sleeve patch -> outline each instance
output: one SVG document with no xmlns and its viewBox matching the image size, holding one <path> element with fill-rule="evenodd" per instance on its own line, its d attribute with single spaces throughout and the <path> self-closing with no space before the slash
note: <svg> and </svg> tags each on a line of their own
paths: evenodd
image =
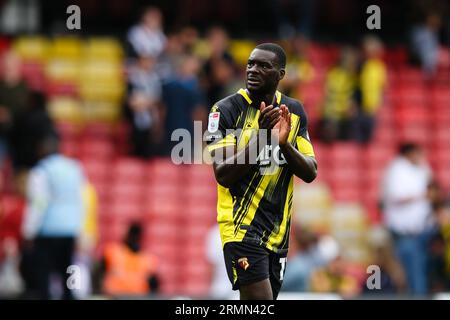
<svg viewBox="0 0 450 320">
<path fill-rule="evenodd" d="M 217 131 L 219 127 L 220 113 L 221 112 L 212 112 L 209 114 L 208 125 L 208 131 L 211 133 L 213 133 Z"/>
</svg>

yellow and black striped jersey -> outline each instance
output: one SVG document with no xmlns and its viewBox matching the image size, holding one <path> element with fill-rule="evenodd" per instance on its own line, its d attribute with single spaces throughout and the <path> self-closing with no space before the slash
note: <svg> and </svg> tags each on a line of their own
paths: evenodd
<svg viewBox="0 0 450 320">
<path fill-rule="evenodd" d="M 260 160 L 264 150 L 259 155 L 256 163 L 245 176 L 228 188 L 218 184 L 218 191 L 217 218 L 220 228 L 222 244 L 234 241 L 241 241 L 257 243 L 275 252 L 286 252 L 289 244 L 289 237 L 293 190 L 293 175 L 279 149 L 271 150 L 270 154 L 276 159 L 277 166 L 270 166 L 271 173 L 266 175 L 263 166 L 267 167 L 267 163 Z M 237 93 L 229 96 L 215 104 L 210 111 L 206 138 L 209 151 L 228 146 L 235 146 L 239 149 L 244 148 L 248 143 L 250 131 L 258 130 L 259 107 L 253 104 L 246 90 L 240 89 Z M 302 104 L 298 101 L 276 91 L 276 105 L 286 104 L 291 114 L 292 128 L 288 139 L 291 144 L 302 153 L 308 156 L 314 156 L 313 148 L 308 136 L 307 125 L 307 117 Z"/>
</svg>

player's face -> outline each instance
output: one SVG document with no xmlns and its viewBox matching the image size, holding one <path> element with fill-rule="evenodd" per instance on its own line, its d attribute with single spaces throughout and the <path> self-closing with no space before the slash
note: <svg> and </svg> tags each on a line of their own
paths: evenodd
<svg viewBox="0 0 450 320">
<path fill-rule="evenodd" d="M 246 72 L 246 86 L 249 91 L 262 94 L 270 92 L 276 89 L 278 83 L 284 75 L 284 70 L 279 67 L 277 63 L 277 58 L 275 53 L 268 51 L 258 49 L 254 49 L 250 55 L 247 65 Z"/>
</svg>

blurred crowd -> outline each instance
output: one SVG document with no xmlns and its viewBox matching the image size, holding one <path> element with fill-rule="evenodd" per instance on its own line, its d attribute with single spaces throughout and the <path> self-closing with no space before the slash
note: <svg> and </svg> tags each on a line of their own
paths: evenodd
<svg viewBox="0 0 450 320">
<path fill-rule="evenodd" d="M 98 257 L 93 254 L 98 239 L 95 189 L 86 176 L 79 162 L 59 152 L 60 137 L 56 125 L 47 110 L 46 95 L 29 87 L 21 75 L 21 59 L 12 49 L 3 53 L 0 86 L 0 168 L 4 169 L 11 163 L 12 170 L 2 170 L 0 190 L 12 181 L 14 191 L 23 197 L 25 206 L 15 208 L 21 218 L 12 222 L 2 215 L 2 205 L 0 200 L 0 230 L 7 230 L 0 239 L 0 295 L 29 298 L 77 298 L 67 286 L 57 287 L 56 282 L 77 284 L 76 271 L 67 274 L 67 266 L 74 261 L 88 270 L 89 277 L 83 284 L 86 294 L 125 295 L 144 295 L 158 293 L 160 282 L 158 278 L 158 259 L 141 250 L 142 225 L 132 224 L 121 242 L 108 244 Z M 348 297 L 375 293 L 392 294 L 399 293 L 424 295 L 428 293 L 450 290 L 450 212 L 445 196 L 434 179 L 419 145 L 405 144 L 399 148 L 399 154 L 386 169 L 382 186 L 381 207 L 386 219 L 382 228 L 374 228 L 367 263 L 379 266 L 381 270 L 381 290 L 368 290 L 366 270 L 348 260 L 330 231 L 318 230 L 300 222 L 294 227 L 293 246 L 288 265 L 283 290 L 291 292 L 336 292 Z M 143 11 L 140 20 L 129 29 L 124 45 L 126 53 L 124 64 L 127 88 L 123 104 L 123 119 L 128 125 L 130 154 L 145 159 L 169 155 L 173 144 L 170 133 L 181 128 L 193 132 L 193 120 L 205 124 L 210 107 L 224 97 L 235 92 L 244 85 L 246 58 L 252 47 L 232 50 L 228 33 L 219 25 L 211 26 L 203 36 L 194 26 L 185 26 L 167 31 L 164 27 L 164 17 L 157 7 L 149 7 Z M 388 83 L 387 68 L 383 59 L 384 44 L 378 37 L 371 35 L 362 39 L 359 46 L 340 46 L 336 61 L 324 74 L 323 99 L 313 107 L 306 105 L 307 111 L 312 113 L 311 130 L 314 138 L 329 144 L 338 141 L 352 141 L 365 145 L 371 142 Z M 423 23 L 411 28 L 410 47 L 411 61 L 420 65 L 426 78 L 431 81 L 438 68 L 449 63 L 449 59 L 440 49 L 438 34 L 443 25 L 441 16 L 433 13 L 423 17 Z M 288 53 L 287 77 L 282 81 L 280 91 L 301 100 L 310 84 L 314 82 L 318 72 L 310 60 L 309 52 L 310 40 L 303 34 L 295 34 L 281 41 Z M 222 265 L 221 252 L 219 246 L 205 253 L 214 269 Z M 217 294 L 226 272 L 212 272 L 212 296 L 225 297 Z M 15 238 L 7 235 L 10 230 L 17 230 L 19 236 Z"/>
<path fill-rule="evenodd" d="M 285 277 L 284 290 L 290 292 L 335 292 L 344 297 L 353 297 L 363 295 L 391 297 L 397 294 L 424 297 L 428 294 L 448 291 L 450 283 L 450 244 L 449 240 L 450 220 L 450 212 L 449 199 L 437 183 L 428 163 L 423 149 L 418 144 L 406 143 L 400 146 L 396 157 L 392 159 L 384 171 L 380 188 L 380 206 L 384 217 L 383 223 L 364 227 L 353 220 L 348 230 L 344 228 L 340 232 L 361 233 L 361 237 L 350 237 L 369 248 L 364 268 L 359 267 L 349 259 L 349 251 L 359 245 L 338 243 L 339 232 L 333 231 L 332 218 L 326 219 L 319 224 L 304 218 L 301 210 L 308 210 L 308 205 L 301 205 L 295 212 L 299 218 L 294 229 L 294 250 Z M 314 196 L 308 199 L 313 202 L 316 196 L 323 197 L 323 191 L 320 187 L 315 187 Z M 348 219 L 340 215 L 341 221 L 333 223 L 345 224 Z M 351 215 L 353 208 L 346 208 L 346 214 Z"/>
</svg>

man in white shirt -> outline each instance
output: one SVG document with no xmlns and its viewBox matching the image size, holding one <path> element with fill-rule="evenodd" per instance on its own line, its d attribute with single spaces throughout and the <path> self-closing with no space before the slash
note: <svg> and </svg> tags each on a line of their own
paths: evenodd
<svg viewBox="0 0 450 320">
<path fill-rule="evenodd" d="M 167 41 L 165 34 L 163 32 L 163 17 L 161 11 L 155 7 L 149 7 L 144 10 L 141 18 L 140 23 L 132 27 L 127 34 L 127 39 L 135 53 L 139 56 L 152 56 L 156 57 L 160 55 L 164 49 Z"/>
<path fill-rule="evenodd" d="M 409 287 L 411 293 L 422 295 L 427 293 L 427 277 L 428 241 L 432 232 L 434 223 L 431 204 L 429 198 L 429 186 L 432 178 L 431 171 L 425 161 L 424 153 L 418 145 L 407 143 L 400 147 L 399 156 L 391 162 L 385 173 L 382 188 L 382 195 L 385 223 L 393 237 L 396 253 L 406 273 Z"/>
<path fill-rule="evenodd" d="M 40 162 L 30 171 L 27 183 L 27 203 L 22 226 L 22 234 L 27 246 L 33 250 L 33 267 L 36 273 L 38 299 L 51 299 L 51 276 L 54 272 L 63 279 L 63 299 L 74 299 L 67 281 L 70 275 L 67 271 L 72 262 L 76 241 L 80 234 L 84 220 L 85 206 L 83 200 L 83 190 L 87 181 L 79 163 L 58 153 L 58 141 L 56 137 L 45 137 L 39 145 Z"/>
<path fill-rule="evenodd" d="M 211 265 L 211 283 L 209 293 L 210 298 L 222 300 L 224 299 L 229 300 L 236 300 L 240 298 L 237 292 L 232 290 L 228 278 L 226 268 L 225 268 L 223 252 L 216 249 L 222 247 L 220 236 L 219 225 L 214 225 L 209 231 L 206 240 L 206 255 L 207 259 Z"/>
</svg>

